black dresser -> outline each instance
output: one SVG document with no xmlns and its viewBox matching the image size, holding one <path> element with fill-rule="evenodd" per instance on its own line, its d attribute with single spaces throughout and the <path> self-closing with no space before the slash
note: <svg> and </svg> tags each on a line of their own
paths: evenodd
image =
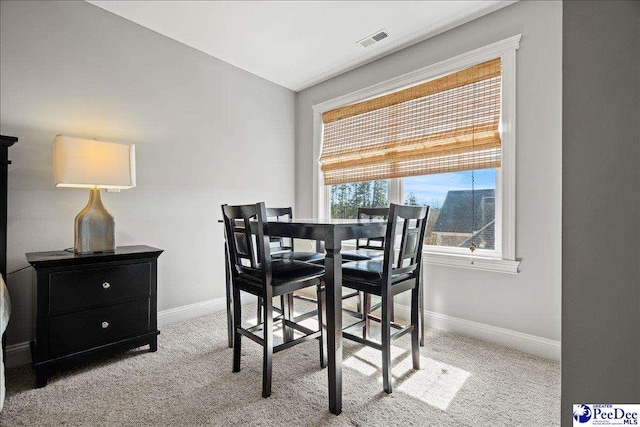
<svg viewBox="0 0 640 427">
<path fill-rule="evenodd" d="M 65 251 L 26 253 L 27 261 L 35 268 L 36 304 L 36 339 L 31 345 L 33 364 L 36 370 L 36 387 L 43 387 L 47 384 L 48 372 L 53 366 L 108 351 L 129 349 L 149 344 L 151 352 L 157 351 L 157 262 L 162 250 L 147 246 L 121 246 L 113 253 L 79 255 Z"/>
</svg>

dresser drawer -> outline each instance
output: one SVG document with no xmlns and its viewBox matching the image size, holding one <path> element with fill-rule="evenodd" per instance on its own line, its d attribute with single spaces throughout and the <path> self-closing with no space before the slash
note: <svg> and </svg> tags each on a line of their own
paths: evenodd
<svg viewBox="0 0 640 427">
<path fill-rule="evenodd" d="M 66 312 L 97 306 L 106 305 L 138 297 L 148 297 L 150 292 L 151 263 L 137 263 L 50 273 L 50 316 Z"/>
<path fill-rule="evenodd" d="M 59 355 L 68 354 L 144 333 L 149 331 L 149 299 L 128 302 L 111 306 L 98 308 L 51 318 L 49 324 L 49 354 L 54 357 Z"/>
</svg>

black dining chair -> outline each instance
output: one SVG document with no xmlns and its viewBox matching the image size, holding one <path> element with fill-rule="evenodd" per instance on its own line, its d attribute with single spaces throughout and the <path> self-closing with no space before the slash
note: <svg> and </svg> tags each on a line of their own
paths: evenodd
<svg viewBox="0 0 640 427">
<path fill-rule="evenodd" d="M 368 260 L 383 256 L 384 246 L 384 237 L 361 239 L 356 240 L 356 249 L 344 251 L 341 252 L 343 260 L 353 261 Z M 389 207 L 357 207 L 356 219 L 380 219 L 387 220 L 389 213 Z"/>
<path fill-rule="evenodd" d="M 272 259 L 292 259 L 300 261 L 310 262 L 316 264 L 323 265 L 325 256 L 324 252 L 304 252 L 294 250 L 293 239 L 289 238 L 274 236 L 270 236 L 271 242 Z M 282 208 L 266 208 L 267 216 L 269 220 L 286 220 L 293 219 L 293 211 L 291 207 L 286 207 Z M 295 294 L 285 298 L 281 298 L 281 307 L 287 304 L 287 308 L 292 314 L 294 311 L 294 298 L 317 304 L 316 299 L 303 295 Z M 357 313 L 351 313 L 357 315 L 362 316 L 362 300 L 360 292 L 355 292 L 343 293 L 343 300 L 355 297 L 357 297 Z M 313 316 L 315 312 L 311 311 L 301 316 L 301 318 Z M 261 311 L 262 305 L 258 303 L 258 318 L 262 318 Z"/>
<path fill-rule="evenodd" d="M 369 320 L 369 315 L 360 321 L 346 327 L 343 331 L 343 337 L 382 351 L 383 389 L 388 393 L 392 393 L 390 348 L 392 341 L 410 332 L 413 364 L 413 369 L 419 369 L 420 361 L 419 312 L 421 308 L 420 300 L 421 296 L 422 251 L 429 210 L 428 206 L 420 207 L 391 204 L 389 211 L 384 247 L 384 257 L 370 260 L 353 261 L 342 265 L 342 278 L 344 287 L 381 297 L 381 302 L 371 309 L 375 310 L 381 307 L 381 342 L 374 342 L 365 337 L 360 337 L 345 331 L 353 327 L 366 327 Z M 409 326 L 402 326 L 392 321 L 391 316 L 392 297 L 411 290 L 411 317 Z M 391 328 L 399 329 L 391 335 Z M 394 248 L 399 238 L 399 249 Z"/>
<path fill-rule="evenodd" d="M 356 250 L 350 250 L 342 251 L 343 262 L 354 261 L 362 261 L 369 260 L 384 256 L 384 237 L 375 237 L 377 238 L 356 239 Z M 389 213 L 389 207 L 357 207 L 356 219 L 382 219 L 387 220 Z M 358 299 L 357 310 L 367 320 L 371 312 L 371 295 L 366 293 L 361 296 L 358 291 Z M 395 320 L 394 305 L 392 300 L 390 306 L 392 321 Z M 363 329 L 363 338 L 367 337 L 369 326 L 369 321 Z"/>
<path fill-rule="evenodd" d="M 344 251 L 342 253 L 344 261 L 357 261 L 368 260 L 384 256 L 384 236 L 379 238 L 359 239 L 356 242 L 356 249 Z M 382 219 L 387 220 L 389 213 L 389 208 L 385 207 L 359 207 L 357 210 L 357 219 Z M 357 311 L 363 313 L 364 318 L 368 320 L 372 319 L 379 320 L 371 315 L 371 294 L 364 293 L 361 298 L 359 295 Z M 424 306 L 423 297 L 421 293 L 420 298 L 420 346 L 424 346 L 425 329 L 424 324 Z M 393 297 L 391 297 L 390 308 L 390 316 L 392 321 L 395 321 L 395 313 L 393 301 Z M 370 323 L 367 320 L 366 325 L 363 329 L 363 338 L 367 337 Z M 420 291 L 423 292 L 422 286 Z"/>
<path fill-rule="evenodd" d="M 262 397 L 269 397 L 271 393 L 272 365 L 273 354 L 312 339 L 319 339 L 320 355 L 320 364 L 322 368 L 327 366 L 327 358 L 323 327 L 323 304 L 324 292 L 321 286 L 321 279 L 324 275 L 324 267 L 291 259 L 271 259 L 271 239 L 268 231 L 267 214 L 264 202 L 253 205 L 230 206 L 226 204 L 222 206 L 227 246 L 230 260 L 233 294 L 233 327 L 234 331 L 233 372 L 239 372 L 241 365 L 241 336 L 246 337 L 263 346 L 263 364 Z M 273 333 L 274 319 L 273 297 L 282 296 L 289 297 L 293 292 L 312 286 L 316 287 L 317 298 L 318 330 L 314 331 L 296 322 L 292 313 L 287 309 L 288 305 L 284 304 L 281 316 L 276 317 L 275 321 L 281 321 L 284 333 L 282 344 L 275 346 Z M 246 328 L 242 327 L 240 291 L 249 293 L 258 297 L 263 307 L 263 320 L 256 325 Z M 303 333 L 302 337 L 294 339 L 294 330 Z M 262 336 L 253 333 L 262 329 Z"/>
<path fill-rule="evenodd" d="M 270 236 L 272 259 L 288 259 L 323 264 L 325 255 L 320 252 L 314 252 L 294 251 L 294 242 L 292 238 L 277 236 Z M 282 208 L 266 208 L 267 219 L 284 220 L 288 220 L 293 219 L 293 212 L 292 207 L 286 207 Z"/>
<path fill-rule="evenodd" d="M 320 265 L 324 265 L 324 253 L 316 252 L 294 251 L 294 239 L 280 236 L 270 236 L 271 250 L 272 259 L 287 259 L 299 261 L 309 262 Z M 266 208 L 267 219 L 272 220 L 289 220 L 293 218 L 293 211 L 292 207 L 272 208 Z M 280 310 L 284 310 L 285 303 L 289 312 L 294 313 L 293 300 L 294 295 L 288 295 L 286 299 L 284 295 L 280 297 Z M 257 318 L 261 320 L 263 304 L 258 298 L 257 311 Z M 316 299 L 295 295 L 295 297 L 304 299 L 310 302 L 317 303 Z M 306 313 L 306 317 L 310 317 L 314 315 L 314 311 Z"/>
<path fill-rule="evenodd" d="M 324 253 L 294 251 L 293 243 L 293 239 L 279 236 L 270 236 L 271 250 L 272 259 L 291 259 L 299 261 L 312 262 L 319 264 L 323 264 L 324 260 Z M 266 208 L 267 219 L 273 219 L 277 220 L 284 219 L 292 219 L 292 207 L 286 207 L 284 208 Z M 233 316 L 230 310 L 232 303 L 232 297 L 231 292 L 227 293 L 229 347 L 233 347 Z M 258 319 L 262 319 L 262 309 L 263 305 L 258 297 L 257 311 L 256 315 Z M 286 302 L 284 296 L 280 297 L 280 308 L 274 308 L 276 311 L 281 312 Z M 229 260 L 228 253 L 225 253 L 225 261 L 228 266 Z M 227 274 L 227 280 L 230 282 L 230 274 Z M 227 288 L 230 289 L 231 283 L 227 283 Z M 293 310 L 291 303 L 289 309 Z M 310 318 L 314 313 L 309 313 Z M 311 300 L 315 303 L 317 301 Z"/>
</svg>

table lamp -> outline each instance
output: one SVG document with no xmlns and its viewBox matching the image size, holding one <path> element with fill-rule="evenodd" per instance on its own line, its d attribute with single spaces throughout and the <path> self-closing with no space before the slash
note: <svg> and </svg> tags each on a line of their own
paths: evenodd
<svg viewBox="0 0 640 427">
<path fill-rule="evenodd" d="M 78 254 L 115 251 L 115 219 L 105 208 L 101 200 L 101 189 L 121 190 L 135 187 L 135 145 L 94 140 L 67 136 L 57 135 L 53 143 L 54 173 L 56 187 L 89 188 L 90 192 L 88 204 L 75 218 L 74 251 Z"/>
</svg>

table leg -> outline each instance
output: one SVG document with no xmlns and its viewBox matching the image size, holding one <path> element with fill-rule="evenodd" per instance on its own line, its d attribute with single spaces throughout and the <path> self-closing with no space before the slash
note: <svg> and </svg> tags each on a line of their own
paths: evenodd
<svg viewBox="0 0 640 427">
<path fill-rule="evenodd" d="M 329 395 L 329 410 L 334 414 L 339 415 L 342 410 L 342 300 L 342 261 L 340 241 L 334 241 L 334 239 L 326 239 L 325 243 L 326 255 L 325 259 L 326 281 L 327 336 L 328 350 L 328 373 Z"/>
<path fill-rule="evenodd" d="M 229 348 L 233 348 L 234 342 L 233 320 L 232 301 L 231 276 L 230 266 L 230 262 L 226 242 L 225 245 L 225 276 L 226 296 L 227 318 L 228 340 L 228 344 Z"/>
</svg>

